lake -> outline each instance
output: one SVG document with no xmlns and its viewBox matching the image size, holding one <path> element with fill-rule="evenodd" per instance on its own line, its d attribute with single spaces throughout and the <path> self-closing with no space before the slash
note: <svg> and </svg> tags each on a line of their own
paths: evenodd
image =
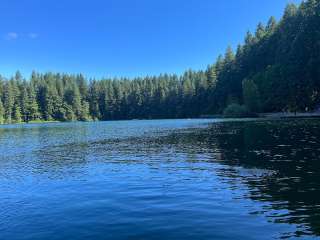
<svg viewBox="0 0 320 240">
<path fill-rule="evenodd" d="M 159 239 L 247 239 L 312 239 L 320 237 L 320 120 L 200 120 L 115 121 L 111 122 L 34 124 L 26 125 L 9 125 L 0 127 L 0 240 L 7 240 L 120 239 L 148 240 Z"/>
</svg>

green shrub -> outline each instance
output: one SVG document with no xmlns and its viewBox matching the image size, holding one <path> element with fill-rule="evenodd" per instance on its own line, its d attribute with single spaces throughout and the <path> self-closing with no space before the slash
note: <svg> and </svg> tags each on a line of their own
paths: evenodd
<svg viewBox="0 0 320 240">
<path fill-rule="evenodd" d="M 246 106 L 233 103 L 228 106 L 227 107 L 224 111 L 223 113 L 224 117 L 229 118 L 237 118 L 252 117 L 252 114 L 251 114 Z"/>
</svg>

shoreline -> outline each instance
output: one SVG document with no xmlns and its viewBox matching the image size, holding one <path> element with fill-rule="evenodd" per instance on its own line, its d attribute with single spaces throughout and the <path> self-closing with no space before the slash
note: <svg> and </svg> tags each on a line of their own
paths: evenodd
<svg viewBox="0 0 320 240">
<path fill-rule="evenodd" d="M 278 112 L 276 113 L 261 113 L 257 114 L 257 117 L 245 117 L 249 119 L 251 118 L 254 119 L 293 119 L 314 118 L 320 118 L 320 112 L 312 113 L 288 113 Z M 58 123 L 62 123 L 83 122 L 92 122 L 113 121 L 124 121 L 145 120 L 162 120 L 175 119 L 177 120 L 181 118 L 165 118 L 163 119 L 133 119 L 111 120 L 107 120 L 85 121 L 60 121 L 56 120 L 46 121 L 45 120 L 24 122 L 14 123 L 4 123 L 0 124 L 0 126 L 13 125 L 18 125 L 39 124 Z M 226 117 L 222 115 L 201 115 L 201 116 L 193 118 L 184 118 L 187 119 L 231 119 Z"/>
<path fill-rule="evenodd" d="M 277 119 L 284 119 L 293 118 L 291 119 L 298 118 L 320 118 L 320 112 L 309 112 L 305 113 L 301 112 L 294 113 L 286 112 L 277 112 L 273 113 L 257 113 L 255 117 L 243 117 L 246 118 L 258 118 Z M 220 119 L 229 119 L 221 114 L 216 114 L 218 115 L 202 115 L 198 118 Z"/>
<path fill-rule="evenodd" d="M 291 118 L 320 118 L 320 112 L 304 112 L 306 113 L 300 112 L 295 113 L 285 112 L 278 112 L 276 113 L 262 113 L 258 114 L 259 117 L 266 118 L 278 118 L 282 119 Z"/>
</svg>

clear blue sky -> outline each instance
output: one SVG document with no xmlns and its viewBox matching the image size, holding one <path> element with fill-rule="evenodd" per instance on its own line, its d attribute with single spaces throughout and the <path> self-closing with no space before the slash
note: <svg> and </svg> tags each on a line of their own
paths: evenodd
<svg viewBox="0 0 320 240">
<path fill-rule="evenodd" d="M 279 19 L 283 12 L 285 5 L 289 2 L 299 3 L 301 0 L 0 0 L 0 73 L 5 76 L 11 76 L 18 68 L 24 74 L 30 74 L 32 70 L 74 73 L 82 72 L 88 77 L 153 75 L 164 72 L 181 74 L 186 69 L 202 69 L 215 60 L 219 53 L 223 53 L 228 45 L 235 46 L 242 41 L 247 30 L 254 30 L 259 21 L 266 22 L 271 15 Z"/>
</svg>

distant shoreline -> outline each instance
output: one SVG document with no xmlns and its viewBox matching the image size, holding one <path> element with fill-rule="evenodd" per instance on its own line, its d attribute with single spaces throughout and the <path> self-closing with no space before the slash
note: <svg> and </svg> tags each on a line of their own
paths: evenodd
<svg viewBox="0 0 320 240">
<path fill-rule="evenodd" d="M 4 123 L 0 124 L 0 126 L 5 125 L 13 125 L 28 124 L 38 124 L 53 123 L 60 123 L 63 121 L 56 121 L 54 120 L 50 121 L 40 120 L 38 121 L 34 121 L 24 122 L 20 122 Z"/>
<path fill-rule="evenodd" d="M 304 112 L 306 113 L 300 112 L 295 113 L 289 112 L 279 112 L 275 113 L 263 113 L 259 114 L 259 117 L 268 118 L 320 118 L 320 112 Z"/>
<path fill-rule="evenodd" d="M 280 119 L 290 119 L 311 118 L 320 118 L 320 112 L 312 113 L 296 113 L 278 112 L 276 113 L 260 113 L 255 117 L 247 117 L 245 118 L 250 118 L 255 119 L 253 118 Z M 168 120 L 170 119 L 175 120 L 175 118 L 159 119 L 151 119 L 147 118 L 149 119 L 127 119 L 115 120 L 111 120 L 79 121 L 59 121 L 55 120 L 47 121 L 43 120 L 35 121 L 24 122 L 14 123 L 6 123 L 0 124 L 0 126 L 8 125 L 12 125 L 33 124 L 39 124 L 58 123 L 62 123 L 83 122 L 92 122 L 113 121 L 125 121 L 146 120 Z M 227 119 L 229 118 L 222 116 L 224 115 L 201 115 L 201 116 L 193 118 L 184 118 L 187 119 Z M 176 120 L 180 119 L 181 118 L 177 118 Z"/>
<path fill-rule="evenodd" d="M 320 118 L 320 112 L 299 112 L 295 113 L 289 112 L 276 112 L 274 113 L 260 113 L 255 117 L 245 117 L 248 118 L 267 118 L 276 119 L 297 118 Z M 201 115 L 200 118 L 219 119 L 223 119 L 227 118 L 225 117 L 221 114 L 219 115 Z"/>
</svg>

